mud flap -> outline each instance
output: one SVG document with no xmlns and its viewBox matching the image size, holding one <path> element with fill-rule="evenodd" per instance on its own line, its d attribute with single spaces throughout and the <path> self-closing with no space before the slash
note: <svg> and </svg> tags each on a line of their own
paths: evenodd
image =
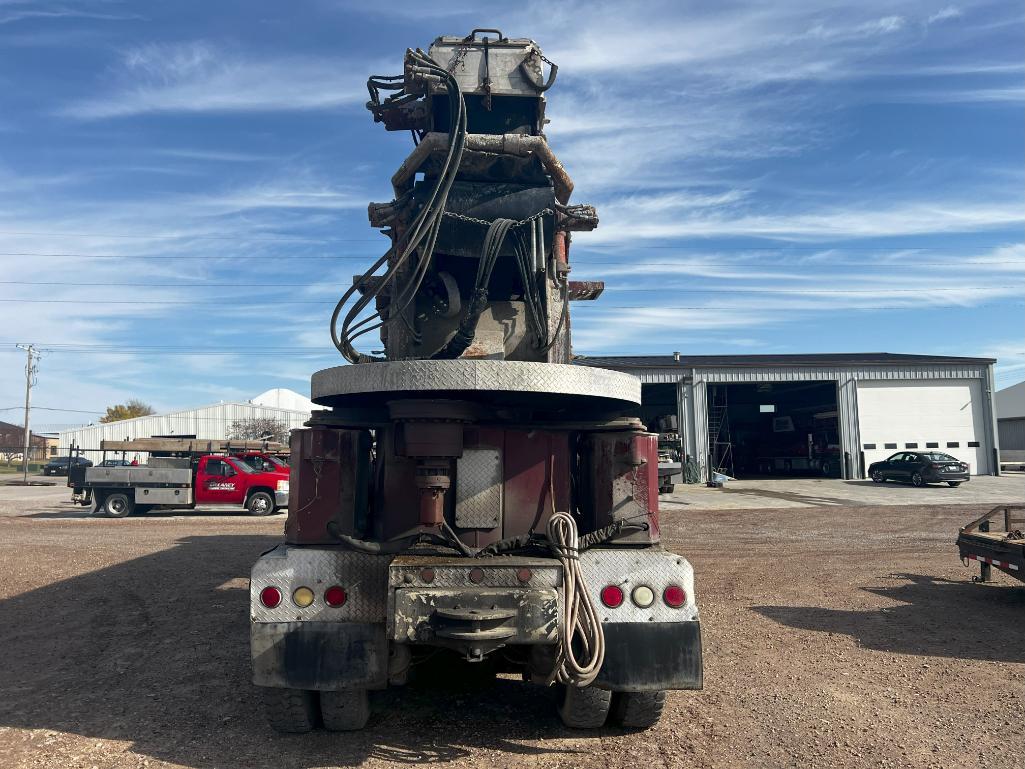
<svg viewBox="0 0 1025 769">
<path fill-rule="evenodd" d="M 603 624 L 606 645 L 605 660 L 594 685 L 616 691 L 648 691 L 686 689 L 701 689 L 703 685 L 703 668 L 700 623 L 696 621 L 680 622 L 624 622 Z"/>
<path fill-rule="evenodd" d="M 281 623 L 252 623 L 251 628 L 251 646 L 254 684 L 267 687 L 281 687 L 311 690 L 334 690 L 351 688 L 380 689 L 387 685 L 388 663 L 388 645 L 385 626 L 365 623 L 315 622 L 285 622 Z"/>
</svg>

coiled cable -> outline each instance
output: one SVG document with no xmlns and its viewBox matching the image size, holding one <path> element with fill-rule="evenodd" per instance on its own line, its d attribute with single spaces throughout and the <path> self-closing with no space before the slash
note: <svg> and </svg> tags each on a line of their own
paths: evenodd
<svg viewBox="0 0 1025 769">
<path fill-rule="evenodd" d="M 605 639 L 599 616 L 583 576 L 579 562 L 579 539 L 576 521 L 567 513 L 557 512 L 548 520 L 547 535 L 552 553 L 562 564 L 564 577 L 563 584 L 562 626 L 563 630 L 555 666 L 548 680 L 583 688 L 592 683 L 601 669 L 605 654 Z"/>
</svg>

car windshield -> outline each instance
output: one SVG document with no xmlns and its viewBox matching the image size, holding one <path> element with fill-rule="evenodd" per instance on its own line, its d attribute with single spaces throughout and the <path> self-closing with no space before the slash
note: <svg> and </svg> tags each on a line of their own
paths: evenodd
<svg viewBox="0 0 1025 769">
<path fill-rule="evenodd" d="M 948 454 L 939 452 L 933 452 L 923 455 L 930 461 L 948 461 L 955 462 L 960 461 Z"/>
<path fill-rule="evenodd" d="M 288 463 L 282 459 L 278 457 L 274 456 L 269 456 L 265 458 L 275 465 L 280 468 L 288 469 L 289 467 Z"/>
</svg>

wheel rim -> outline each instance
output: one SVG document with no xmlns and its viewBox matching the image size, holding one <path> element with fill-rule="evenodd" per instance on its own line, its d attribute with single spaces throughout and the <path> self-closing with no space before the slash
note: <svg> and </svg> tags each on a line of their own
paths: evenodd
<svg viewBox="0 0 1025 769">
<path fill-rule="evenodd" d="M 267 499 L 263 496 L 258 496 L 253 498 L 251 505 L 252 510 L 259 513 L 266 512 L 269 508 Z"/>
<path fill-rule="evenodd" d="M 114 513 L 119 514 L 123 513 L 126 508 L 125 502 L 121 499 L 117 498 L 110 501 L 108 504 L 109 509 Z"/>
<path fill-rule="evenodd" d="M 915 486 L 922 486 L 922 478 L 920 474 L 916 473 L 912 477 L 912 481 Z"/>
<path fill-rule="evenodd" d="M 877 482 L 880 482 L 882 479 L 882 475 L 880 471 L 875 471 L 872 475 L 872 479 Z"/>
</svg>

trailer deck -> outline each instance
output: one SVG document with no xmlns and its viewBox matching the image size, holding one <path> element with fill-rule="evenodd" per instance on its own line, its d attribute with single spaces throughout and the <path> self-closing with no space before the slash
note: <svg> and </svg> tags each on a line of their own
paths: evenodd
<svg viewBox="0 0 1025 769">
<path fill-rule="evenodd" d="M 992 567 L 996 568 L 1020 580 L 1025 581 L 1025 534 L 1022 530 L 1025 526 L 1025 505 L 1002 505 L 994 508 L 960 530 L 957 542 L 961 559 L 968 565 L 968 561 L 977 561 L 980 566 L 980 576 L 974 579 L 984 582 L 990 581 Z"/>
</svg>

